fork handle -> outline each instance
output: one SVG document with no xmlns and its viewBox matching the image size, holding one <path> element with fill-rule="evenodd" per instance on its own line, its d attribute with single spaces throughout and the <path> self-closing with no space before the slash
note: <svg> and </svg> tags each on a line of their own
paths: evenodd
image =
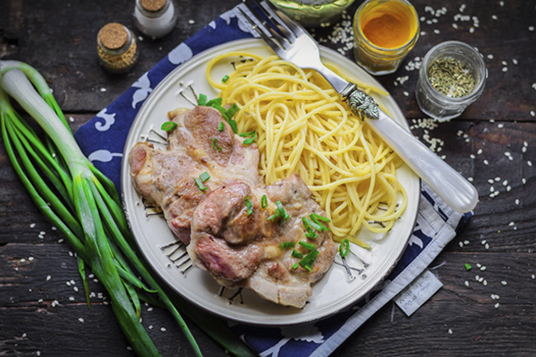
<svg viewBox="0 0 536 357">
<path fill-rule="evenodd" d="M 478 202 L 478 193 L 475 187 L 470 183 L 460 174 L 434 153 L 408 131 L 397 123 L 381 110 L 379 110 L 378 119 L 367 119 L 367 123 L 378 133 L 418 176 L 419 176 L 452 208 L 457 211 L 462 213 L 472 211 Z"/>
</svg>

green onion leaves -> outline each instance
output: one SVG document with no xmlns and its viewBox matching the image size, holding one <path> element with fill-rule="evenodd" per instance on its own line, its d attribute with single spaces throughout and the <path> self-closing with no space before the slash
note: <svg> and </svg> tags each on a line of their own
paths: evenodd
<svg viewBox="0 0 536 357">
<path fill-rule="evenodd" d="M 294 247 L 295 246 L 295 242 L 287 241 L 288 242 L 283 242 L 279 245 L 281 249 L 289 249 Z"/>
<path fill-rule="evenodd" d="M 303 254 L 296 250 L 293 250 L 291 254 L 293 256 L 291 257 L 299 258 L 303 258 Z"/>
<path fill-rule="evenodd" d="M 228 75 L 224 75 L 221 80 L 224 84 L 225 83 L 229 80 L 230 77 Z"/>
<path fill-rule="evenodd" d="M 248 216 L 252 214 L 253 212 L 253 204 L 250 196 L 246 196 L 244 199 L 244 204 L 246 208 L 246 212 Z"/>
<path fill-rule="evenodd" d="M 210 179 L 210 175 L 206 172 L 203 172 L 203 173 L 198 176 L 200 177 L 194 178 L 194 182 L 200 191 L 205 191 L 209 188 L 203 184 Z"/>
<path fill-rule="evenodd" d="M 261 208 L 265 209 L 266 207 L 267 209 L 268 204 L 268 200 L 266 195 L 264 195 L 266 194 L 262 195 L 261 200 Z"/>
<path fill-rule="evenodd" d="M 468 263 L 466 263 L 465 262 L 464 267 L 466 271 L 470 271 L 472 269 L 472 265 Z"/>
<path fill-rule="evenodd" d="M 243 141 L 244 146 L 245 145 L 249 145 L 255 142 L 257 135 L 256 131 L 249 131 L 251 132 L 241 133 L 240 132 L 239 136 L 247 138 Z"/>
<path fill-rule="evenodd" d="M 305 229 L 305 236 L 310 239 L 316 239 L 319 235 L 315 232 L 322 232 L 327 231 L 330 229 L 321 222 L 330 222 L 329 218 L 313 213 L 307 217 L 302 217 L 302 221 Z"/>
<path fill-rule="evenodd" d="M 212 149 L 218 152 L 221 152 L 222 150 L 221 146 L 219 144 L 217 139 L 216 138 L 212 138 L 211 141 L 211 145 Z"/>
<path fill-rule="evenodd" d="M 224 108 L 222 104 L 222 98 L 215 98 L 207 101 L 207 96 L 201 93 L 198 97 L 198 105 L 211 107 L 219 111 L 223 117 L 231 127 L 235 135 L 238 131 L 238 127 L 235 120 L 233 120 L 233 116 L 238 112 L 240 108 L 235 104 L 231 105 L 228 109 Z M 223 131 L 224 129 L 223 125 L 218 124 L 218 131 Z"/>
<path fill-rule="evenodd" d="M 316 259 L 319 254 L 319 250 L 314 250 L 309 253 L 302 259 L 299 261 L 299 265 L 309 272 L 313 271 L 312 270 L 312 267 Z"/>
<path fill-rule="evenodd" d="M 340 244 L 338 249 L 340 254 L 342 258 L 345 258 L 348 254 L 350 251 L 350 241 L 347 239 L 343 239 Z"/>
<path fill-rule="evenodd" d="M 305 241 L 300 241 L 299 244 L 300 245 L 305 248 L 309 250 L 315 250 L 316 248 L 316 246 L 315 245 Z"/>
<path fill-rule="evenodd" d="M 161 126 L 161 130 L 165 131 L 166 132 L 171 132 L 176 129 L 177 125 L 175 122 L 169 121 L 165 121 Z"/>
<path fill-rule="evenodd" d="M 220 121 L 217 128 L 219 130 L 217 131 L 223 132 L 224 130 L 224 123 L 221 121 Z"/>
<path fill-rule="evenodd" d="M 277 200 L 276 203 L 277 208 L 274 214 L 267 218 L 270 221 L 279 219 L 284 220 L 288 219 L 290 217 L 283 206 L 281 201 Z"/>
<path fill-rule="evenodd" d="M 197 101 L 198 105 L 203 106 L 205 106 L 207 102 L 207 98 L 208 99 L 206 95 L 204 94 L 200 94 Z"/>
</svg>

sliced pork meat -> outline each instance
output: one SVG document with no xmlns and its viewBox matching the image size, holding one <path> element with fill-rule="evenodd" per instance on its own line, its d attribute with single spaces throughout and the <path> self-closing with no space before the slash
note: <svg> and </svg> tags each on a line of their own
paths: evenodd
<svg viewBox="0 0 536 357">
<path fill-rule="evenodd" d="M 192 224 L 191 243 L 187 249 L 196 265 L 206 270 L 221 284 L 227 286 L 241 286 L 251 289 L 264 298 L 279 304 L 302 308 L 312 293 L 311 285 L 322 277 L 332 264 L 336 251 L 336 247 L 328 231 L 318 232 L 315 240 L 306 238 L 302 218 L 307 217 L 314 213 L 322 215 L 323 213 L 319 206 L 312 198 L 311 192 L 298 176 L 294 175 L 266 188 L 258 187 L 254 190 L 247 189 L 247 184 L 241 182 L 222 187 L 208 194 L 195 209 Z M 311 249 L 299 244 L 300 241 L 313 246 L 317 253 L 313 264 L 307 269 L 298 264 L 302 257 L 310 253 Z M 290 218 L 275 221 L 267 219 L 274 213 L 275 201 L 281 201 Z M 259 202 L 263 194 L 267 195 L 270 203 L 268 208 L 264 210 L 258 204 L 246 205 L 244 201 Z M 294 243 L 294 248 L 288 249 L 281 247 L 281 243 Z M 252 207 L 248 216 L 248 206 Z M 293 255 L 293 249 L 298 253 Z M 245 255 L 247 249 L 251 250 Z"/>
<path fill-rule="evenodd" d="M 195 265 L 209 272 L 218 283 L 225 286 L 239 286 L 253 290 L 262 297 L 278 304 L 302 308 L 312 293 L 312 284 L 319 280 L 332 264 L 336 250 L 329 231 L 322 230 L 315 233 L 314 239 L 308 239 L 302 218 L 309 217 L 313 214 L 324 215 L 304 182 L 295 175 L 269 186 L 262 185 L 258 172 L 259 153 L 255 144 L 243 145 L 243 139 L 234 133 L 218 111 L 207 107 L 197 107 L 192 110 L 178 109 L 169 113 L 169 119 L 178 125 L 169 135 L 167 148 L 161 149 L 145 142 L 137 143 L 130 152 L 129 158 L 131 174 L 136 190 L 148 202 L 161 208 L 172 232 L 187 245 L 188 253 Z M 202 174 L 205 178 L 204 183 L 206 189 L 201 190 L 194 180 Z M 263 196 L 266 196 L 267 208 L 262 206 Z M 305 264 L 303 259 L 308 256 L 309 263 Z"/>
<path fill-rule="evenodd" d="M 130 170 L 134 185 L 139 194 L 149 203 L 161 208 L 170 228 L 177 237 L 187 244 L 190 239 L 190 227 L 193 211 L 206 194 L 198 188 L 193 180 L 205 171 L 211 178 L 203 184 L 208 187 L 208 192 L 237 177 L 251 185 L 258 185 L 259 177 L 257 169 L 259 157 L 258 151 L 255 146 L 242 145 L 240 136 L 235 135 L 217 110 L 207 107 L 197 107 L 193 110 L 179 109 L 169 112 L 169 118 L 177 124 L 177 129 L 169 134 L 168 146 L 162 150 L 146 142 L 139 142 L 131 150 L 129 156 Z M 219 130 L 223 125 L 223 130 Z"/>
</svg>

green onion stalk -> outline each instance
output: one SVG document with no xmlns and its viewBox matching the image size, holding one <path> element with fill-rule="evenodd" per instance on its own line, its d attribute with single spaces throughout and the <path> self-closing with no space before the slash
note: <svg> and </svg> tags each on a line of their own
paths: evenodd
<svg viewBox="0 0 536 357">
<path fill-rule="evenodd" d="M 38 208 L 66 238 L 76 252 L 79 270 L 85 290 L 86 299 L 89 303 L 88 282 L 85 270 L 87 265 L 103 285 L 110 296 L 111 307 L 123 332 L 136 353 L 141 356 L 161 356 L 141 322 L 141 300 L 149 302 L 159 301 L 172 314 L 185 335 L 196 355 L 201 356 L 201 350 L 181 315 L 166 293 L 139 258 L 132 247 L 133 241 L 116 189 L 112 182 L 94 166 L 81 151 L 59 106 L 45 80 L 33 67 L 19 61 L 0 61 L 0 127 L 7 154 L 15 171 Z M 225 327 L 201 315 L 188 314 L 194 321 L 218 342 L 234 354 L 251 354 L 241 342 L 233 339 Z M 17 113 L 11 104 L 8 95 L 14 99 L 34 120 L 44 132 L 38 134 L 21 115 Z M 154 300 L 153 294 L 159 298 Z"/>
</svg>

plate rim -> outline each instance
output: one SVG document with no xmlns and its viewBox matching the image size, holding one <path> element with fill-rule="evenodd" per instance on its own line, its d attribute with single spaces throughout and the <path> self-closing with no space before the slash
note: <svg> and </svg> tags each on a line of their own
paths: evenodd
<svg viewBox="0 0 536 357">
<path fill-rule="evenodd" d="M 123 149 L 123 159 L 121 165 L 121 201 L 128 225 L 132 232 L 138 249 L 152 271 L 156 272 L 160 281 L 166 284 L 173 292 L 197 307 L 223 318 L 256 326 L 288 326 L 309 323 L 330 317 L 349 308 L 367 294 L 376 289 L 389 276 L 400 260 L 406 249 L 401 249 L 391 265 L 378 280 L 367 291 L 348 302 L 340 308 L 317 317 L 301 319 L 293 321 L 264 322 L 250 319 L 246 320 L 226 315 L 218 311 L 214 311 L 180 292 L 154 265 L 140 243 L 140 240 L 132 228 L 132 223 L 127 207 L 125 193 L 128 188 L 128 147 L 134 135 L 134 128 L 146 106 L 150 104 L 150 100 L 154 93 L 178 72 L 182 70 L 185 64 L 192 63 L 210 53 L 217 53 L 222 49 L 240 44 L 245 45 L 252 45 L 256 44 L 262 47 L 270 48 L 265 42 L 256 38 L 245 38 L 226 42 L 201 51 L 169 72 L 152 90 L 149 96 L 145 99 L 132 122 Z M 410 231 L 403 240 L 406 248 L 416 222 L 421 198 L 422 180 L 414 174 L 417 180 L 416 207 L 412 217 L 410 217 L 411 225 Z M 362 69 L 359 65 L 340 53 L 323 45 L 319 45 L 321 55 L 326 52 L 329 56 L 335 56 L 341 61 Z M 364 71 L 365 75 L 369 76 L 375 83 L 393 99 L 396 114 L 404 118 L 403 127 L 409 131 L 409 125 L 399 106 L 390 93 L 368 72 Z"/>
</svg>

